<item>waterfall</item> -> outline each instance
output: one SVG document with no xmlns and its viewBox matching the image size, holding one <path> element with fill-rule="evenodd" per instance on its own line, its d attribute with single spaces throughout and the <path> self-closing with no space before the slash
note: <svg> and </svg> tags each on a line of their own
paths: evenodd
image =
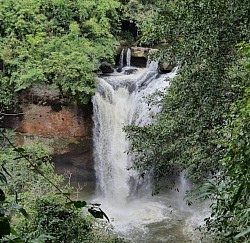
<svg viewBox="0 0 250 243">
<path fill-rule="evenodd" d="M 157 111 L 158 107 L 149 109 L 145 101 L 143 101 L 143 96 L 150 94 L 159 89 L 163 89 L 169 85 L 166 80 L 166 75 L 157 77 L 157 62 L 152 62 L 149 68 L 135 74 L 129 75 L 112 76 L 108 77 L 98 78 L 97 83 L 97 92 L 93 99 L 94 111 L 94 121 L 95 125 L 93 134 L 95 147 L 95 167 L 97 180 L 98 182 L 97 187 L 98 193 L 102 194 L 106 200 L 120 204 L 125 204 L 129 196 L 135 189 L 131 187 L 132 182 L 138 180 L 136 172 L 128 169 L 131 165 L 131 161 L 127 154 L 129 143 L 123 130 L 124 126 L 131 124 L 133 122 L 138 125 L 143 125 L 149 123 L 151 115 Z"/>
<path fill-rule="evenodd" d="M 164 196 L 155 196 L 152 198 L 146 190 L 150 184 L 140 181 L 137 172 L 131 169 L 131 157 L 127 154 L 129 142 L 123 129 L 125 125 L 134 124 L 139 126 L 143 126 L 152 122 L 154 114 L 160 111 L 161 107 L 157 106 L 149 107 L 144 97 L 153 93 L 157 90 L 163 91 L 169 86 L 169 82 L 175 75 L 175 70 L 172 73 L 159 75 L 157 70 L 159 64 L 151 60 L 149 67 L 145 68 L 137 68 L 135 73 L 128 75 L 121 73 L 116 73 L 110 76 L 104 76 L 96 79 L 97 91 L 92 100 L 94 109 L 93 113 L 94 127 L 93 132 L 94 144 L 95 169 L 97 178 L 96 195 L 95 201 L 102 203 L 102 208 L 113 221 L 114 229 L 122 236 L 131 240 L 131 242 L 148 242 L 152 243 L 161 242 L 190 242 L 188 236 L 193 237 L 193 229 L 189 222 L 196 223 L 194 215 L 179 203 L 183 201 L 183 195 L 165 192 Z M 181 192 L 189 186 L 185 180 L 184 173 L 177 180 L 178 185 L 182 188 Z M 188 216 L 192 214 L 192 219 Z M 162 226 L 167 227 L 162 230 Z"/>
<path fill-rule="evenodd" d="M 108 201 L 114 201 L 117 203 L 122 204 L 126 202 L 126 198 L 129 193 L 128 181 L 130 176 L 127 170 L 128 159 L 125 152 L 128 144 L 122 127 L 127 124 L 129 110 L 129 106 L 125 105 L 128 100 L 129 94 L 125 88 L 121 88 L 117 90 L 113 90 L 111 85 L 106 85 L 104 80 L 100 79 L 99 83 L 104 89 L 108 88 L 105 91 L 111 94 L 111 100 L 107 99 L 107 100 L 99 93 L 96 94 L 94 100 L 94 114 L 95 128 L 94 132 L 95 152 L 95 166 L 98 183 L 98 189 Z"/>
<path fill-rule="evenodd" d="M 122 68 L 124 65 L 124 50 L 123 48 L 120 54 L 119 66 Z"/>
<path fill-rule="evenodd" d="M 131 49 L 129 48 L 128 47 L 126 57 L 126 61 L 127 67 L 130 67 L 131 65 Z"/>
</svg>

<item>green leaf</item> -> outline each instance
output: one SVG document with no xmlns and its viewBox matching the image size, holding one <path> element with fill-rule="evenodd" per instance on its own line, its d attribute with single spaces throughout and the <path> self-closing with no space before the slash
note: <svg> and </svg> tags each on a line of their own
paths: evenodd
<svg viewBox="0 0 250 243">
<path fill-rule="evenodd" d="M 245 236 L 245 235 L 250 233 L 250 225 L 249 227 L 235 236 L 234 239 L 239 239 L 240 237 Z"/>
<path fill-rule="evenodd" d="M 92 214 L 95 218 L 98 218 L 103 219 L 105 217 L 108 221 L 109 223 L 109 219 L 107 215 L 99 208 L 95 208 L 91 207 L 93 208 L 88 209 L 88 212 Z"/>
<path fill-rule="evenodd" d="M 17 235 L 17 233 L 14 228 L 11 227 L 11 234 L 13 235 Z"/>
<path fill-rule="evenodd" d="M 238 189 L 237 193 L 233 196 L 233 201 L 229 208 L 230 208 L 230 210 L 231 212 L 234 208 L 234 206 L 240 197 L 241 194 L 244 188 L 245 184 L 245 182 L 242 182 L 242 183 Z"/>
<path fill-rule="evenodd" d="M 241 47 L 245 45 L 247 43 L 244 41 L 241 42 L 236 44 L 235 46 L 237 47 Z"/>
<path fill-rule="evenodd" d="M 88 204 L 84 201 L 72 201 L 65 204 L 68 205 L 73 205 L 77 208 L 81 208 L 86 206 Z"/>
<path fill-rule="evenodd" d="M 30 241 L 30 243 L 37 243 L 46 242 L 46 240 L 52 240 L 56 239 L 56 238 L 50 235 L 45 234 L 41 234 L 40 236 L 39 234 L 39 237 Z"/>
</svg>

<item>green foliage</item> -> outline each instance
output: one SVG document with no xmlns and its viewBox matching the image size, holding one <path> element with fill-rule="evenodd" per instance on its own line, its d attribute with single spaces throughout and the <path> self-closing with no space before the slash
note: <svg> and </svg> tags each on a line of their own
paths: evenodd
<svg viewBox="0 0 250 243">
<path fill-rule="evenodd" d="M 221 2 L 208 0 L 198 1 L 188 0 L 190 1 L 169 1 L 167 5 L 161 1 L 157 1 L 158 10 L 157 15 L 148 26 L 152 28 L 146 36 L 154 40 L 165 39 L 168 46 L 158 53 L 160 57 L 179 64 L 179 68 L 177 76 L 171 83 L 170 87 L 161 102 L 162 112 L 154 118 L 155 122 L 143 128 L 134 126 L 128 127 L 127 131 L 131 141 L 131 149 L 136 155 L 135 165 L 142 173 L 153 168 L 156 180 L 178 168 L 188 168 L 190 176 L 196 181 L 201 181 L 204 177 L 212 177 L 221 166 L 218 162 L 222 156 L 224 147 L 216 145 L 218 135 L 213 129 L 225 122 L 224 115 L 230 111 L 231 103 L 235 101 L 241 93 L 239 86 L 244 84 L 246 73 L 234 74 L 232 70 L 243 70 L 242 64 L 239 63 L 235 45 L 238 41 L 246 38 L 249 33 L 249 6 L 248 1 L 233 1 L 229 0 Z M 142 37 L 141 41 L 150 44 Z"/>
<path fill-rule="evenodd" d="M 250 140 L 249 134 L 250 120 L 250 108 L 249 104 L 250 98 L 249 88 L 245 90 L 243 99 L 236 102 L 232 107 L 232 113 L 228 120 L 230 120 L 224 129 L 225 135 L 223 140 L 221 141 L 227 149 L 225 156 L 222 161 L 223 168 L 216 184 L 216 190 L 211 194 L 210 198 L 214 199 L 214 203 L 211 205 L 212 211 L 212 217 L 207 220 L 208 229 L 215 233 L 218 238 L 224 240 L 224 242 L 229 241 L 233 238 L 237 239 L 237 242 L 248 242 L 250 238 L 249 231 L 249 215 L 250 199 L 249 195 L 250 185 L 250 171 L 249 164 L 250 154 L 249 150 Z"/>
<path fill-rule="evenodd" d="M 9 193 L 9 195 L 13 195 L 14 198 L 17 192 L 20 196 L 19 200 L 24 202 L 26 199 L 33 200 L 40 197 L 45 194 L 48 195 L 52 195 L 58 192 L 57 189 L 47 180 L 52 180 L 54 185 L 61 186 L 64 180 L 62 176 L 56 176 L 54 173 L 54 165 L 50 162 L 50 158 L 47 152 L 43 149 L 41 145 L 34 145 L 23 149 L 25 148 L 17 148 L 15 152 L 12 148 L 7 149 L 8 153 L 1 153 L 1 167 L 5 169 L 9 173 L 6 175 L 8 183 L 7 186 Z M 28 160 L 23 157 L 19 155 L 22 150 L 23 156 L 29 156 L 29 160 L 35 162 L 33 167 Z M 41 176 L 39 172 L 46 174 L 46 177 Z"/>
<path fill-rule="evenodd" d="M 123 20 L 127 20 L 129 22 L 134 24 L 137 30 L 136 39 L 136 41 L 141 38 L 145 38 L 151 34 L 152 35 L 152 33 L 148 34 L 151 30 L 150 28 L 152 21 L 153 23 L 153 19 L 157 18 L 156 13 L 158 9 L 156 5 L 158 1 L 148 1 L 134 0 L 130 0 L 128 1 L 121 1 L 123 2 L 122 11 L 122 16 Z M 124 33 L 121 33 L 122 37 L 126 39 L 126 40 L 135 41 L 133 40 L 135 39 L 131 38 L 131 32 L 130 35 L 127 32 L 124 36 Z M 152 36 L 151 36 L 147 43 L 143 43 L 150 46 L 157 40 L 153 40 Z M 160 27 L 159 25 L 158 28 Z M 156 30 L 155 28 L 154 31 Z"/>
<path fill-rule="evenodd" d="M 250 238 L 249 223 L 250 225 L 249 217 L 250 199 L 249 195 L 250 185 L 250 168 L 249 164 L 250 156 L 250 106 L 250 88 L 249 90 L 250 79 L 247 79 L 246 88 L 243 88 L 243 96 L 232 105 L 230 114 L 227 118 L 227 125 L 221 128 L 223 135 L 218 143 L 226 148 L 224 157 L 221 161 L 222 165 L 222 169 L 220 174 L 216 181 L 216 186 L 214 191 L 213 189 L 210 198 L 214 200 L 211 206 L 212 210 L 212 217 L 206 220 L 208 229 L 216 235 L 218 239 L 224 242 L 230 242 L 234 240 L 237 242 L 249 242 Z M 249 45 L 247 45 L 243 48 L 242 53 L 247 54 L 249 64 L 250 58 Z"/>
<path fill-rule="evenodd" d="M 83 242 L 96 243 L 100 242 L 115 243 L 119 243 L 125 242 L 115 236 L 110 230 L 107 224 L 102 225 L 96 221 L 85 212 L 83 212 L 72 205 L 66 205 L 60 202 L 52 200 L 46 199 L 38 199 L 35 203 L 32 209 L 33 213 L 30 220 L 25 222 L 18 226 L 20 232 L 23 239 L 25 239 L 28 243 L 32 239 L 36 239 L 40 236 L 49 236 L 51 237 L 46 239 L 46 242 L 56 243 L 59 242 L 70 242 L 74 243 Z"/>
<path fill-rule="evenodd" d="M 36 165 L 39 170 L 51 179 L 53 178 L 55 184 L 62 184 L 63 178 L 54 174 L 54 168 L 52 164 L 48 162 L 49 158 L 45 151 L 39 146 L 35 146 L 25 149 L 20 147 L 15 149 L 8 144 L 7 137 L 8 136 L 10 140 L 14 133 L 9 132 L 8 131 L 4 137 L 1 131 L 0 164 L 1 171 L 0 173 L 1 183 L 0 210 L 1 218 L 0 222 L 1 230 L 1 238 L 6 235 L 14 234 L 13 224 L 10 222 L 21 219 L 24 215 L 24 218 L 29 219 L 29 215 L 26 210 L 30 208 L 30 203 L 38 197 L 45 195 L 53 195 L 56 190 L 44 177 L 40 177 L 31 169 L 31 165 L 25 156 L 28 156 L 29 160 L 35 160 Z M 26 153 L 26 155 L 20 157 L 20 153 Z"/>
<path fill-rule="evenodd" d="M 42 199 L 43 200 L 38 199 L 35 203 L 32 209 L 33 213 L 30 220 L 24 223 L 23 226 L 19 226 L 21 235 L 26 241 L 39 237 L 41 235 L 49 235 L 53 237 L 52 239 L 47 239 L 46 242 L 91 242 L 90 231 L 91 233 L 92 224 L 91 220 L 88 220 L 80 211 L 73 207 L 65 207 L 63 203 L 55 202 Z"/>
<path fill-rule="evenodd" d="M 94 92 L 94 84 L 93 80 L 94 72 L 98 67 L 99 62 L 104 59 L 109 60 L 113 60 L 113 55 L 115 40 L 113 35 L 117 32 L 119 20 L 117 10 L 120 5 L 116 0 L 108 1 L 99 0 L 93 1 L 80 1 L 64 0 L 60 1 L 50 0 L 22 0 L 17 2 L 12 0 L 3 0 L 0 4 L 0 79 L 0 83 L 2 88 L 0 92 L 0 101 L 3 107 L 9 108 L 13 103 L 16 92 L 29 88 L 34 84 L 55 84 L 60 91 L 62 96 L 72 99 L 78 100 L 79 102 L 86 103 Z"/>
</svg>

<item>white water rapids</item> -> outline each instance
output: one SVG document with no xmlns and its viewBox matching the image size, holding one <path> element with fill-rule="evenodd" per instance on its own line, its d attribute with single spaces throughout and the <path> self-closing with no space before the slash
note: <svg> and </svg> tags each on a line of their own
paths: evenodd
<svg viewBox="0 0 250 243">
<path fill-rule="evenodd" d="M 120 235 L 136 243 L 178 242 L 200 242 L 199 235 L 194 229 L 203 222 L 205 211 L 197 206 L 194 210 L 186 206 L 183 200 L 185 191 L 190 188 L 188 181 L 181 175 L 175 179 L 179 192 L 172 190 L 153 197 L 150 195 L 150 183 L 140 181 L 136 171 L 128 170 L 131 165 L 131 158 L 127 154 L 129 143 L 123 130 L 124 126 L 134 123 L 141 126 L 150 123 L 154 114 L 159 111 L 159 107 L 149 107 L 144 97 L 153 93 L 157 90 L 164 91 L 169 85 L 169 81 L 175 76 L 175 72 L 163 75 L 159 75 L 157 69 L 158 64 L 152 61 L 148 68 L 141 69 L 129 68 L 124 68 L 123 72 L 103 77 L 97 79 L 97 92 L 93 98 L 94 116 L 94 128 L 93 132 L 95 151 L 95 167 L 97 182 L 96 201 L 102 203 L 102 208 L 112 220 L 115 231 Z"/>
</svg>

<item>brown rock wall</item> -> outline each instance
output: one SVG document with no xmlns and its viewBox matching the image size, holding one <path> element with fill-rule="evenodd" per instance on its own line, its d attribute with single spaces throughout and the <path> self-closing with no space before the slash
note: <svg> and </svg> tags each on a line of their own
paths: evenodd
<svg viewBox="0 0 250 243">
<path fill-rule="evenodd" d="M 92 121 L 90 116 L 87 120 L 84 115 L 84 110 L 82 110 L 76 106 L 63 106 L 60 111 L 55 111 L 48 105 L 45 106 L 25 103 L 21 107 L 24 114 L 23 119 L 16 127 L 16 131 L 30 135 L 38 135 L 48 137 L 86 137 L 91 136 L 92 125 Z"/>
<path fill-rule="evenodd" d="M 35 143 L 41 143 L 52 156 L 52 160 L 55 164 L 56 173 L 63 174 L 66 172 L 71 174 L 72 180 L 77 186 L 78 182 L 82 185 L 86 182 L 94 185 L 95 181 L 95 177 L 93 151 L 92 130 L 93 125 L 92 116 L 92 104 L 83 105 L 79 106 L 73 103 L 69 104 L 65 104 L 62 98 L 60 100 L 58 93 L 54 91 L 50 91 L 46 88 L 40 89 L 36 87 L 23 92 L 20 97 L 20 109 L 18 115 L 10 114 L 5 116 L 3 120 L 2 127 L 13 129 L 16 133 L 16 140 L 18 145 L 27 145 Z"/>
</svg>

